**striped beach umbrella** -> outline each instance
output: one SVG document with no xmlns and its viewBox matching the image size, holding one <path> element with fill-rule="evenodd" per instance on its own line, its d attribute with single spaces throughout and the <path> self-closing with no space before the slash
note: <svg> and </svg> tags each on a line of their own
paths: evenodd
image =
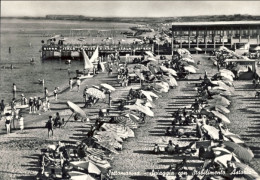
<svg viewBox="0 0 260 180">
<path fill-rule="evenodd" d="M 91 96 L 92 96 L 99 99 L 105 99 L 106 98 L 105 94 L 101 91 L 95 88 L 88 88 L 86 92 L 88 94 Z"/>
<path fill-rule="evenodd" d="M 91 162 L 87 161 L 72 161 L 74 162 L 70 162 L 70 166 L 71 165 L 74 167 L 78 168 L 82 168 L 88 172 L 88 173 L 93 174 L 100 175 L 101 173 L 100 169 L 95 165 Z"/>
</svg>

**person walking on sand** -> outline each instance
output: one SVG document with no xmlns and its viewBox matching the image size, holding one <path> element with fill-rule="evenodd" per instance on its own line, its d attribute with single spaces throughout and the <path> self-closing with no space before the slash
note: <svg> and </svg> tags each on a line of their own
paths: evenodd
<svg viewBox="0 0 260 180">
<path fill-rule="evenodd" d="M 81 82 L 81 81 L 78 77 L 76 82 L 77 86 L 77 90 L 79 93 Z"/>
<path fill-rule="evenodd" d="M 10 132 L 11 121 L 11 117 L 9 113 L 7 114 L 6 115 L 6 119 L 5 124 L 7 132 L 8 135 Z"/>
<path fill-rule="evenodd" d="M 56 86 L 53 92 L 55 100 L 57 101 L 58 88 Z"/>
<path fill-rule="evenodd" d="M 33 99 L 34 98 L 30 97 L 29 102 L 29 114 L 31 114 L 33 110 Z"/>
<path fill-rule="evenodd" d="M 71 79 L 70 77 L 69 82 L 70 91 L 72 91 L 72 90 L 73 86 L 72 88 L 73 82 L 72 77 Z"/>
<path fill-rule="evenodd" d="M 23 115 L 20 115 L 19 124 L 21 132 L 23 132 L 24 126 L 24 120 Z"/>
<path fill-rule="evenodd" d="M 41 98 L 39 97 L 38 96 L 37 103 L 37 110 L 40 116 L 41 114 L 40 115 L 41 110 L 41 107 L 43 103 L 42 102 Z"/>
<path fill-rule="evenodd" d="M 17 88 L 15 83 L 13 83 L 13 98 L 16 98 L 16 94 Z"/>
<path fill-rule="evenodd" d="M 48 99 L 48 91 L 47 87 L 45 87 L 44 92 L 45 97 L 45 101 L 49 100 Z"/>
<path fill-rule="evenodd" d="M 32 105 L 33 112 L 35 115 L 37 108 L 37 99 L 38 98 L 34 97 L 33 102 L 33 107 Z"/>
<path fill-rule="evenodd" d="M 50 136 L 50 130 L 52 133 L 52 138 L 53 136 L 53 121 L 52 116 L 49 116 L 49 119 L 46 125 L 48 129 L 48 139 Z"/>
</svg>

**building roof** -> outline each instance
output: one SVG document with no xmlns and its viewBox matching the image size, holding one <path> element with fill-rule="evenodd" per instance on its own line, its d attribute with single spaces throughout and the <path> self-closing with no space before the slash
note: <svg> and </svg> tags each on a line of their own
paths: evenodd
<svg viewBox="0 0 260 180">
<path fill-rule="evenodd" d="M 172 26 L 210 26 L 227 25 L 260 25 L 260 21 L 218 21 L 214 22 L 176 22 L 172 23 Z"/>
</svg>

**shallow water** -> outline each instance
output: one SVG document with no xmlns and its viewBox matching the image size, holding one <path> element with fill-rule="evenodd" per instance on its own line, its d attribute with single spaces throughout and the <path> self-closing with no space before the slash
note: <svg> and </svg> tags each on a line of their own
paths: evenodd
<svg viewBox="0 0 260 180">
<path fill-rule="evenodd" d="M 126 30 L 134 24 L 120 23 L 96 22 L 61 21 L 33 20 L 21 20 L 13 19 L 11 20 L 1 19 L 1 42 L 0 75 L 0 99 L 4 99 L 7 104 L 12 99 L 12 86 L 14 82 L 17 87 L 17 97 L 19 97 L 22 92 L 26 97 L 37 96 L 43 92 L 43 86 L 38 83 L 38 79 L 45 79 L 45 85 L 51 93 L 55 87 L 57 87 L 68 82 L 70 77 L 75 76 L 75 70 L 83 67 L 83 61 L 73 61 L 70 67 L 60 60 L 50 60 L 42 61 L 40 58 L 41 39 L 46 41 L 47 37 L 43 37 L 43 34 L 51 35 L 63 33 L 64 36 L 68 35 L 71 29 L 81 28 L 94 29 L 109 29 Z M 30 59 L 32 58 L 36 59 L 34 64 L 30 64 Z M 10 69 L 11 63 L 14 67 L 14 69 Z M 68 67 L 72 73 L 68 74 Z M 11 47 L 11 53 L 9 53 L 9 47 Z"/>
</svg>

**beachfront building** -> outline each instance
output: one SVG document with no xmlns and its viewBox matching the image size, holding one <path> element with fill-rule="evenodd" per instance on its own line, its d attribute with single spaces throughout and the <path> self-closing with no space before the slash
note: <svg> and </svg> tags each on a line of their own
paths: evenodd
<svg viewBox="0 0 260 180">
<path fill-rule="evenodd" d="M 185 48 L 192 52 L 196 52 L 195 47 L 199 47 L 204 53 L 209 52 L 215 50 L 221 46 L 225 46 L 230 49 L 237 51 L 249 51 L 249 48 L 253 48 L 259 45 L 260 41 L 259 37 L 260 33 L 260 21 L 226 21 L 224 22 L 180 22 L 172 23 L 172 26 L 171 30 L 173 35 L 172 44 L 172 53 L 179 48 Z"/>
</svg>

